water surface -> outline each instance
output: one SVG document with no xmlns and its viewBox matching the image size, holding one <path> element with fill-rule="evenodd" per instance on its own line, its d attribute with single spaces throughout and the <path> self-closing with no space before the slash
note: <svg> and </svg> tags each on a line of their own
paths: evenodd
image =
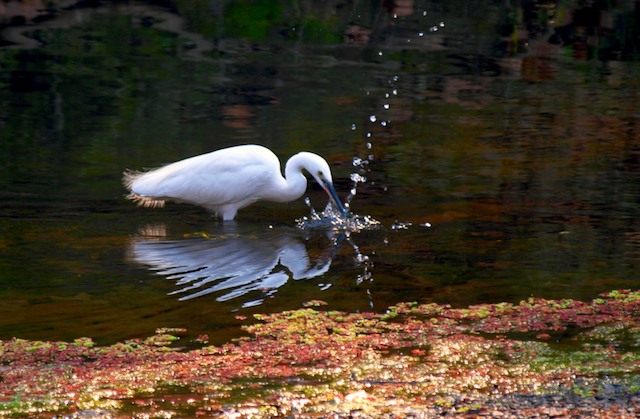
<svg viewBox="0 0 640 419">
<path fill-rule="evenodd" d="M 314 5 L 312 10 L 293 11 L 284 3 L 271 9 L 242 10 L 242 2 L 232 2 L 224 9 L 190 10 L 180 1 L 165 9 L 146 2 L 61 9 L 55 14 L 4 18 L 0 66 L 0 338 L 69 339 L 87 335 L 104 343 L 152 333 L 156 327 L 183 327 L 219 343 L 239 334 L 237 316 L 297 308 L 312 298 L 327 301 L 329 310 L 382 310 L 399 301 L 437 302 L 458 306 L 486 302 L 516 302 L 529 297 L 589 299 L 614 288 L 636 288 L 640 282 L 638 217 L 640 148 L 640 72 L 635 41 L 623 34 L 638 31 L 630 2 L 608 9 L 569 3 L 539 10 L 532 2 L 519 9 L 473 2 L 423 2 L 408 9 L 390 10 L 369 5 Z M 310 212 L 302 199 L 289 204 L 262 203 L 242 210 L 232 225 L 216 221 L 202 209 L 176 204 L 163 209 L 141 209 L 125 200 L 121 179 L 122 170 L 152 167 L 227 146 L 254 142 L 270 147 L 282 160 L 302 149 L 322 154 L 331 164 L 336 187 L 343 200 L 351 193 L 353 172 L 365 177 L 350 204 L 353 212 L 380 220 L 381 227 L 346 234 L 296 228 L 296 221 Z M 325 193 L 311 181 L 307 195 L 317 211 L 326 205 Z M 353 166 L 354 156 L 369 164 Z"/>
</svg>

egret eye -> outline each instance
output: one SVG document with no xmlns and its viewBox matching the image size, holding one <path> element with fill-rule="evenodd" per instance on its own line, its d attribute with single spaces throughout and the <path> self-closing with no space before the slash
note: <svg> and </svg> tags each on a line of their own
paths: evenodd
<svg viewBox="0 0 640 419">
<path fill-rule="evenodd" d="M 318 171 L 318 176 L 321 178 L 323 178 L 324 175 L 322 171 Z"/>
</svg>

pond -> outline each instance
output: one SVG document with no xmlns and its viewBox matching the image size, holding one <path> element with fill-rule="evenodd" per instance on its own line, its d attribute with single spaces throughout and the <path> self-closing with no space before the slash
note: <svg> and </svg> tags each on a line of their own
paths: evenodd
<svg viewBox="0 0 640 419">
<path fill-rule="evenodd" d="M 196 6 L 193 2 L 57 2 L 55 7 L 8 1 L 0 9 L 0 181 L 0 337 L 57 340 L 88 336 L 103 344 L 152 333 L 157 327 L 185 327 L 193 337 L 205 334 L 216 344 L 241 334 L 237 316 L 299 308 L 306 300 L 324 300 L 329 310 L 381 311 L 400 301 L 437 302 L 459 307 L 483 302 L 516 302 L 529 297 L 589 299 L 612 289 L 637 288 L 640 283 L 640 137 L 640 77 L 637 2 L 618 2 L 613 6 L 575 2 L 523 2 L 516 5 L 488 1 L 330 2 L 229 1 Z M 250 143 L 266 145 L 284 161 L 299 150 L 316 151 L 330 163 L 337 192 L 343 200 L 355 189 L 350 209 L 381 224 L 353 232 L 298 228 L 298 221 L 311 213 L 303 198 L 290 204 L 259 203 L 242 210 L 234 223 L 217 221 L 203 209 L 174 203 L 160 209 L 139 208 L 127 200 L 121 181 L 123 170 L 149 168 L 232 145 Z M 323 210 L 328 198 L 312 180 L 305 195 L 314 209 Z"/>
</svg>

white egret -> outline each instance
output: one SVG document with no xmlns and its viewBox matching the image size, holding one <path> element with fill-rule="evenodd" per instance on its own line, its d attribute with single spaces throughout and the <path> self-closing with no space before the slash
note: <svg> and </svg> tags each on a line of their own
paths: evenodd
<svg viewBox="0 0 640 419">
<path fill-rule="evenodd" d="M 127 197 L 141 206 L 150 207 L 161 207 L 168 201 L 188 203 L 204 207 L 224 220 L 233 220 L 239 209 L 250 205 L 259 200 L 278 202 L 289 202 L 301 197 L 307 189 L 307 180 L 302 170 L 307 170 L 327 193 L 342 215 L 346 217 L 346 212 L 333 187 L 331 171 L 327 162 L 317 154 L 306 152 L 300 152 L 291 157 L 285 165 L 285 178 L 281 175 L 279 158 L 270 150 L 258 145 L 241 145 L 227 148 L 185 159 L 156 169 L 144 172 L 124 171 L 123 184 L 131 192 Z"/>
</svg>

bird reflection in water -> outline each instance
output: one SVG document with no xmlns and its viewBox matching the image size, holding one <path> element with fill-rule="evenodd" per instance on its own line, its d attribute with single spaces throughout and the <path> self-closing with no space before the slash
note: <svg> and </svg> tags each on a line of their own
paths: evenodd
<svg viewBox="0 0 640 419">
<path fill-rule="evenodd" d="M 320 256 L 313 260 L 309 256 L 305 242 L 305 233 L 294 229 L 276 228 L 240 231 L 240 226 L 234 223 L 230 225 L 217 226 L 214 232 L 191 234 L 181 239 L 166 239 L 166 227 L 162 225 L 148 227 L 130 241 L 128 255 L 129 259 L 150 269 L 158 274 L 174 280 L 179 288 L 169 294 L 180 296 L 180 300 L 188 300 L 217 292 L 216 300 L 222 302 L 249 295 L 253 296 L 256 291 L 262 293 L 262 297 L 244 302 L 242 308 L 258 305 L 271 296 L 290 279 L 299 280 L 319 277 L 327 272 L 345 236 L 335 232 L 326 232 L 328 243 Z M 330 285 L 318 284 L 322 289 Z"/>
</svg>

